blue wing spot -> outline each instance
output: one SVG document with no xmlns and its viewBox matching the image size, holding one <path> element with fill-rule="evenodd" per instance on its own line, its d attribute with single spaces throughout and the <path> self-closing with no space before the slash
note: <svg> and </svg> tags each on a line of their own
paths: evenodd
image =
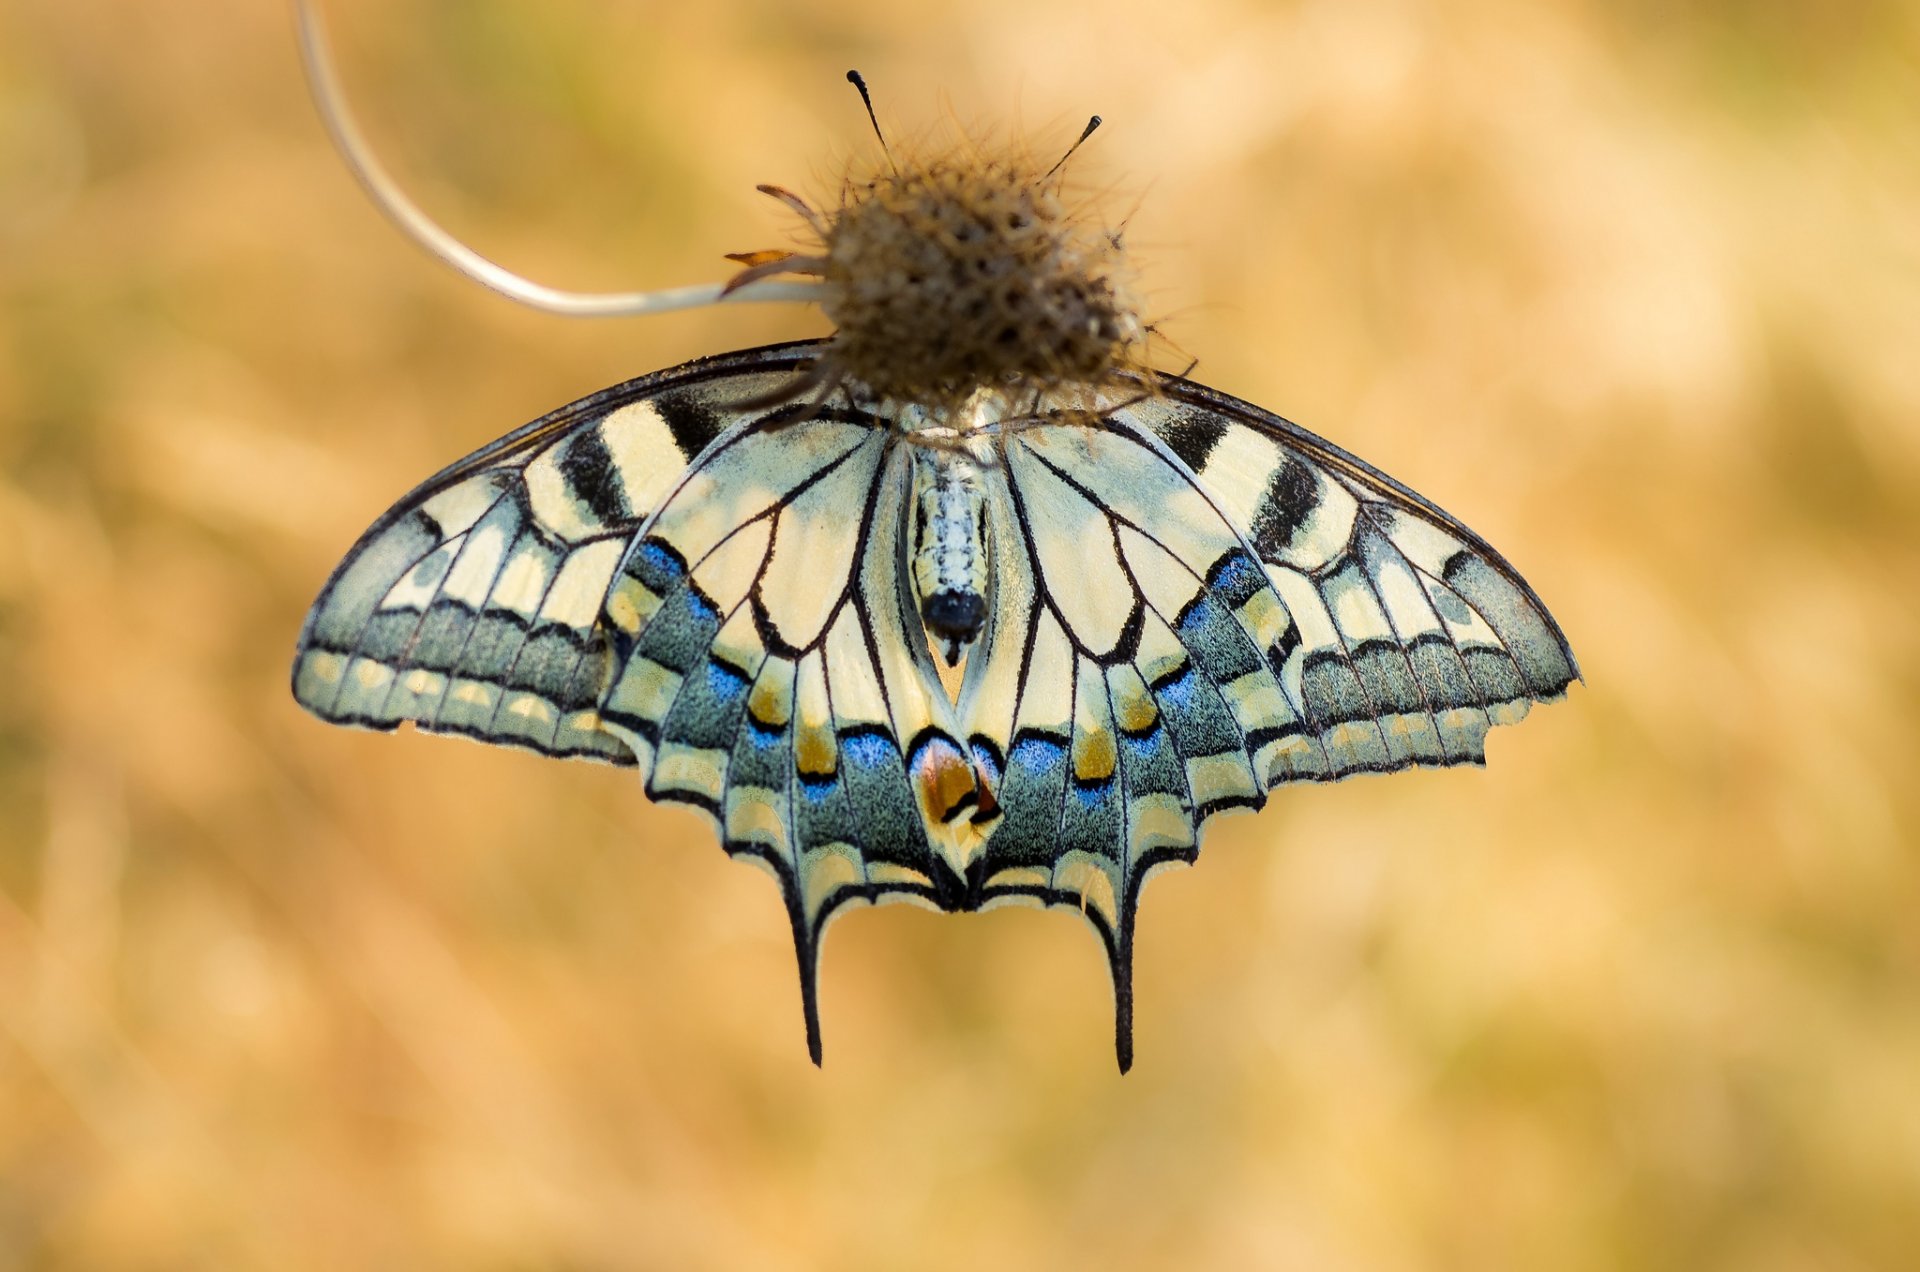
<svg viewBox="0 0 1920 1272">
<path fill-rule="evenodd" d="M 664 592 L 686 575 L 686 565 L 680 554 L 662 540 L 649 537 L 634 548 L 624 566 L 626 572 L 657 592 Z"/>
<path fill-rule="evenodd" d="M 1243 552 L 1235 550 L 1223 557 L 1210 572 L 1208 583 L 1210 589 L 1221 594 L 1226 603 L 1237 607 L 1267 586 L 1267 579 L 1263 570 Z"/>
<path fill-rule="evenodd" d="M 969 748 L 975 760 L 987 776 L 991 785 L 997 786 L 1003 777 L 1005 765 L 1000 751 L 990 738 L 983 735 L 974 735 L 969 741 Z"/>
<path fill-rule="evenodd" d="M 1166 703 L 1178 708 L 1191 707 L 1195 688 L 1193 666 L 1189 663 L 1182 665 L 1177 674 L 1156 682 L 1153 687 L 1158 696 Z"/>
<path fill-rule="evenodd" d="M 717 626 L 721 617 L 717 607 L 697 586 L 689 585 L 687 592 L 689 609 L 695 618 L 702 623 Z"/>
<path fill-rule="evenodd" d="M 1008 758 L 1009 767 L 1040 771 L 1051 769 L 1064 761 L 1066 750 L 1065 744 L 1054 739 L 1036 735 L 1027 735 L 1017 740 L 1012 748 Z"/>
<path fill-rule="evenodd" d="M 1092 781 L 1083 781 L 1077 778 L 1070 784 L 1070 788 L 1083 807 L 1090 809 L 1095 809 L 1107 803 L 1114 789 L 1114 781 L 1111 777 Z"/>
<path fill-rule="evenodd" d="M 1221 618 L 1218 605 L 1209 594 L 1203 594 L 1187 606 L 1178 617 L 1177 626 L 1182 633 L 1192 637 L 1198 637 Z"/>
<path fill-rule="evenodd" d="M 812 804 L 822 804 L 832 796 L 838 785 L 838 773 L 823 777 L 806 773 L 799 774 L 801 792 Z"/>
<path fill-rule="evenodd" d="M 858 767 L 865 768 L 879 767 L 896 758 L 898 753 L 890 739 L 883 732 L 864 731 L 844 733 L 841 738 L 841 751 L 846 760 Z"/>
<path fill-rule="evenodd" d="M 744 695 L 748 687 L 748 680 L 744 673 L 729 664 L 716 660 L 709 660 L 707 667 L 708 686 L 714 697 L 724 704 L 730 705 Z"/>
</svg>

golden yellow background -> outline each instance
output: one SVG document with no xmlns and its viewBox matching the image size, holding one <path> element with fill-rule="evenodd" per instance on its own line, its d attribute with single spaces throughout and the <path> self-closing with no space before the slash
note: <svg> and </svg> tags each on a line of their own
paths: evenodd
<svg viewBox="0 0 1920 1272">
<path fill-rule="evenodd" d="M 0 1268 L 720 1268 L 1880 1269 L 1920 1266 L 1920 283 L 1920 19 L 1910 4 L 1111 0 L 331 3 L 352 99 L 392 168 L 454 230 L 513 267 L 563 286 L 617 288 L 719 279 L 725 253 L 789 241 L 760 180 L 820 191 L 872 146 L 844 69 L 860 66 L 901 136 L 947 116 L 1064 141 L 1095 110 L 1108 126 L 1074 162 L 1130 222 L 1151 305 L 1208 382 L 1286 413 L 1379 463 L 1483 531 L 1530 578 L 1571 634 L 1587 684 L 1492 740 L 1492 766 L 1281 791 L 1265 813 L 1218 827 L 1200 866 L 1157 881 L 1141 915 L 1138 1067 L 1116 1077 L 1101 951 L 1069 913 L 854 911 L 826 945 L 823 1072 L 806 1064 L 786 920 L 765 877 L 727 862 L 692 813 L 649 807 L 631 773 L 438 739 L 325 728 L 293 707 L 285 677 L 304 607 L 360 529 L 424 475 L 527 419 L 606 384 L 703 353 L 821 332 L 816 314 L 761 306 L 595 325 L 523 312 L 429 262 L 373 213 L 323 139 L 300 78 L 288 9 L 266 0 L 0 0 Z"/>
</svg>

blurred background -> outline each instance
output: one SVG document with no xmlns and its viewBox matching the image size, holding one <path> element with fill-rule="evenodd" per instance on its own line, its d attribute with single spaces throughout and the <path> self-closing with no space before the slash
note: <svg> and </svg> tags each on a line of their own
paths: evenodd
<svg viewBox="0 0 1920 1272">
<path fill-rule="evenodd" d="M 386 162 L 433 213 L 478 248 L 545 282 L 602 290 L 717 280 L 723 253 L 786 244 L 790 227 L 756 181 L 824 193 L 872 144 L 844 70 L 858 65 L 899 136 L 948 118 L 1062 146 L 1095 110 L 1109 125 L 1074 163 L 1126 215 L 1150 304 L 1207 382 L 1285 413 L 1382 465 L 1480 529 L 1531 579 L 1572 636 L 1587 683 L 1491 741 L 1491 766 L 1281 791 L 1263 814 L 1217 827 L 1201 865 L 1155 883 L 1140 928 L 1137 1068 L 1116 1077 L 1103 956 L 1069 913 L 854 911 L 824 954 L 825 1070 L 806 1063 L 786 919 L 765 878 L 726 861 L 692 813 L 649 807 L 631 773 L 429 737 L 342 732 L 301 715 L 285 687 L 293 636 L 330 567 L 378 512 L 439 466 L 566 400 L 699 354 L 823 332 L 817 314 L 762 306 L 593 325 L 523 312 L 427 260 L 372 212 L 323 138 L 301 82 L 288 8 L 265 0 L 0 0 L 0 1269 L 344 1268 L 583 1269 L 1207 1268 L 1878 1269 L 1920 1265 L 1920 823 L 1920 17 L 1909 3 L 1110 0 L 328 2 L 350 95 Z"/>
</svg>

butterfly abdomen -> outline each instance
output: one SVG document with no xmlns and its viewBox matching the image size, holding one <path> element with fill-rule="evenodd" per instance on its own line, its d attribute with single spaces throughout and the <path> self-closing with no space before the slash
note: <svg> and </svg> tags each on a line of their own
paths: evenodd
<svg viewBox="0 0 1920 1272">
<path fill-rule="evenodd" d="M 979 633 L 987 615 L 988 548 L 985 531 L 984 495 L 975 463 L 956 452 L 929 447 L 915 449 L 915 506 L 912 575 L 921 615 L 934 647 L 954 666 Z"/>
</svg>

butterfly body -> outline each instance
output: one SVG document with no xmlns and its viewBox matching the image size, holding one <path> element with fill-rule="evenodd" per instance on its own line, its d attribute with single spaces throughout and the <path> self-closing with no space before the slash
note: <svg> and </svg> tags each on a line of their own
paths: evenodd
<svg viewBox="0 0 1920 1272">
<path fill-rule="evenodd" d="M 916 515 L 914 525 L 913 580 L 927 632 L 949 666 L 955 665 L 978 635 L 986 618 L 989 569 L 985 498 L 975 461 L 953 448 L 919 448 L 915 453 Z"/>
</svg>

